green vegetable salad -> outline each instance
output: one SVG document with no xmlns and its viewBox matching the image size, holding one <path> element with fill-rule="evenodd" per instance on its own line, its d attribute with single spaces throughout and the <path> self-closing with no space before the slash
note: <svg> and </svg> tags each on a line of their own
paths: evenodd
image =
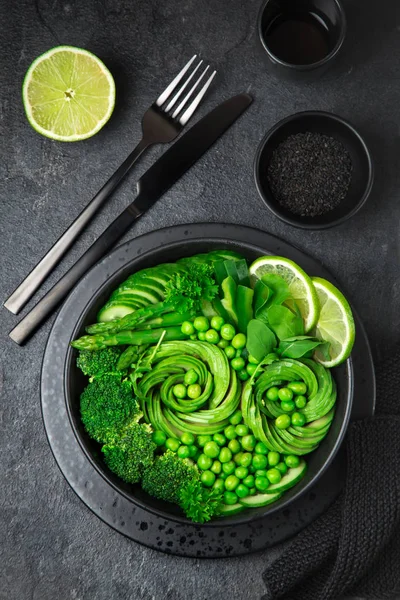
<svg viewBox="0 0 400 600">
<path fill-rule="evenodd" d="M 134 273 L 115 290 L 98 315 L 98 322 L 87 327 L 87 335 L 71 343 L 78 351 L 77 364 L 89 380 L 80 400 L 81 418 L 88 435 L 100 444 L 104 461 L 110 470 L 128 484 L 140 484 L 147 493 L 159 499 L 177 504 L 189 519 L 199 523 L 275 502 L 305 476 L 307 465 L 304 456 L 317 449 L 329 430 L 335 412 L 336 386 L 329 368 L 348 358 L 354 339 L 354 325 L 347 302 L 338 290 L 320 278 L 315 282 L 294 263 L 280 257 L 261 257 L 251 265 L 236 252 L 221 250 L 182 259 L 173 264 L 163 264 Z"/>
</svg>

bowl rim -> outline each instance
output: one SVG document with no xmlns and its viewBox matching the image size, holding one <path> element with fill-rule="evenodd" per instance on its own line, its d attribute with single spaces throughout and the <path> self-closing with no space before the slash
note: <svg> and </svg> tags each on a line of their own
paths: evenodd
<svg viewBox="0 0 400 600">
<path fill-rule="evenodd" d="M 345 401 L 346 405 L 343 418 L 338 435 L 328 456 L 322 466 L 304 487 L 287 500 L 279 504 L 274 504 L 267 506 L 263 514 L 252 515 L 250 510 L 242 513 L 247 516 L 235 518 L 235 526 L 258 520 L 279 510 L 283 510 L 302 496 L 306 494 L 327 470 L 337 454 L 343 442 L 349 425 L 354 395 L 354 371 L 351 355 L 346 362 L 348 373 L 348 388 Z M 114 482 L 100 466 L 86 446 L 75 424 L 71 409 L 70 396 L 68 381 L 68 369 L 72 363 L 72 357 L 75 350 L 70 345 L 67 351 L 63 367 L 63 379 L 64 397 L 67 415 L 76 440 L 84 454 L 92 466 L 107 484 L 134 504 L 147 511 L 156 515 L 178 523 L 195 524 L 184 516 L 178 516 L 160 509 L 150 506 L 126 491 Z M 138 256 L 133 257 L 118 269 L 106 280 L 100 286 L 87 302 L 75 324 L 71 336 L 71 340 L 74 338 L 93 302 L 109 284 L 109 280 L 116 277 L 121 271 L 126 269 L 136 262 L 141 262 L 155 253 L 181 247 L 183 242 L 170 242 L 161 247 L 153 248 Z M 204 244 L 210 242 L 215 245 L 216 243 L 229 244 L 230 240 L 226 238 L 208 237 L 196 237 L 186 241 Z M 209 528 L 233 525 L 229 519 L 218 518 L 200 525 Z M 268 253 L 267 249 L 253 244 L 232 240 L 232 243 L 254 251 Z"/>
<path fill-rule="evenodd" d="M 371 153 L 364 139 L 355 127 L 347 120 L 337 114 L 326 111 L 311 110 L 294 113 L 280 120 L 268 130 L 259 143 L 256 152 L 253 165 L 253 172 L 257 191 L 269 210 L 278 218 L 282 221 L 290 225 L 303 229 L 318 230 L 327 229 L 341 224 L 346 221 L 359 212 L 366 202 L 371 192 L 374 181 L 374 165 Z M 350 210 L 342 216 L 326 223 L 305 223 L 295 218 L 295 215 L 291 218 L 279 210 L 276 206 L 272 204 L 269 198 L 265 192 L 261 182 L 260 171 L 260 165 L 261 157 L 265 147 L 273 135 L 286 124 L 303 118 L 306 117 L 322 117 L 339 123 L 348 129 L 361 145 L 368 164 L 368 176 L 363 194 L 357 204 Z"/>
<path fill-rule="evenodd" d="M 262 20 L 263 14 L 267 6 L 272 0 L 265 0 L 259 10 L 257 18 L 257 30 L 260 41 L 270 61 L 291 71 L 304 72 L 312 71 L 326 65 L 335 58 L 341 49 L 345 40 L 347 31 L 347 20 L 345 11 L 340 1 L 341 0 L 332 0 L 336 7 L 340 16 L 340 35 L 333 49 L 322 59 L 316 62 L 305 65 L 297 65 L 285 61 L 281 59 L 271 51 L 264 38 L 262 27 Z"/>
</svg>

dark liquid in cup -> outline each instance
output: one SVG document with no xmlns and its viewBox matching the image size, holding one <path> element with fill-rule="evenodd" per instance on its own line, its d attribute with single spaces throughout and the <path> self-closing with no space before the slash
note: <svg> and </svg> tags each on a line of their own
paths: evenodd
<svg viewBox="0 0 400 600">
<path fill-rule="evenodd" d="M 285 62 L 296 65 L 308 65 L 318 62 L 327 56 L 330 51 L 329 31 L 327 27 L 320 17 L 311 13 L 303 13 L 299 14 L 281 14 L 272 21 L 264 33 L 266 43 L 271 51 L 276 57 Z"/>
</svg>

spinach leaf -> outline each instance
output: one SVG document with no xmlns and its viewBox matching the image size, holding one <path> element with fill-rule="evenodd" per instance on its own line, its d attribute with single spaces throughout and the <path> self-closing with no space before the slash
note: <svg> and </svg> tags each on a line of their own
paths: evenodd
<svg viewBox="0 0 400 600">
<path fill-rule="evenodd" d="M 255 316 L 261 320 L 266 321 L 266 308 L 269 300 L 273 294 L 272 290 L 260 279 L 256 283 L 254 289 L 254 312 Z"/>
<path fill-rule="evenodd" d="M 278 348 L 278 351 L 282 357 L 297 359 L 307 356 L 310 352 L 312 353 L 314 349 L 323 344 L 323 342 L 314 338 L 306 336 L 300 336 L 281 341 Z"/>
<path fill-rule="evenodd" d="M 319 348 L 319 353 L 323 355 L 324 360 L 330 360 L 331 358 L 329 351 L 330 349 L 330 342 L 322 342 Z"/>
<path fill-rule="evenodd" d="M 269 326 L 280 340 L 285 340 L 294 336 L 303 335 L 304 333 L 304 326 L 302 318 L 298 315 L 294 314 L 291 310 L 283 306 L 279 305 L 280 306 L 271 306 L 267 311 L 267 315 Z"/>
<path fill-rule="evenodd" d="M 246 348 L 252 356 L 259 361 L 265 358 L 276 346 L 276 339 L 274 334 L 266 324 L 257 319 L 252 319 L 247 326 L 247 341 Z"/>
<path fill-rule="evenodd" d="M 286 300 L 290 297 L 290 294 L 288 286 L 285 280 L 281 276 L 274 274 L 270 273 L 262 276 L 261 280 L 264 284 L 268 286 L 273 293 L 272 297 L 270 299 L 269 306 L 282 304 Z"/>
</svg>

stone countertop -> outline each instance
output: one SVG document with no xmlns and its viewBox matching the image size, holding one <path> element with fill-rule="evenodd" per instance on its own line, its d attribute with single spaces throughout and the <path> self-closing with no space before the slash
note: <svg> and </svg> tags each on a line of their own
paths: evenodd
<svg viewBox="0 0 400 600">
<path fill-rule="evenodd" d="M 46 0 L 3 2 L 1 71 L 0 124 L 0 252 L 2 257 L 1 298 L 3 302 L 140 139 L 140 116 L 187 59 L 196 51 L 218 68 L 218 78 L 198 114 L 203 115 L 224 98 L 246 90 L 256 98 L 251 108 L 199 163 L 141 219 L 125 239 L 176 223 L 211 221 L 238 223 L 261 228 L 285 239 L 322 261 L 339 281 L 363 319 L 377 359 L 397 340 L 400 325 L 399 228 L 400 209 L 399 62 L 396 58 L 400 40 L 400 4 L 394 0 L 384 0 L 377 10 L 375 0 L 344 0 L 349 22 L 348 37 L 338 65 L 314 85 L 296 85 L 277 80 L 267 73 L 257 45 L 255 24 L 260 0 L 195 0 L 160 2 L 156 0 L 85 0 Z M 76 497 L 57 468 L 45 436 L 40 411 L 39 382 L 41 361 L 52 319 L 21 349 L 5 335 L 18 320 L 4 309 L 0 311 L 2 337 L 0 350 L 1 440 L 0 598 L 7 600 L 126 600 L 207 600 L 257 600 L 265 592 L 260 573 L 280 549 L 240 558 L 210 561 L 178 558 L 164 555 L 135 544 L 106 526 Z M 350 120 L 363 133 L 375 159 L 376 179 L 373 193 L 363 211 L 342 226 L 326 231 L 302 231 L 283 224 L 266 210 L 253 184 L 253 157 L 261 137 L 276 121 L 296 111 L 311 109 L 330 110 Z M 115 76 L 118 99 L 114 114 L 108 125 L 94 138 L 75 144 L 61 144 L 40 136 L 26 123 L 20 98 L 21 83 L 27 67 L 36 56 L 59 43 L 88 48 L 104 60 Z M 115 214 L 133 199 L 136 179 L 164 150 L 157 146 L 145 156 L 45 284 L 43 292 L 53 284 L 109 224 Z"/>
</svg>

